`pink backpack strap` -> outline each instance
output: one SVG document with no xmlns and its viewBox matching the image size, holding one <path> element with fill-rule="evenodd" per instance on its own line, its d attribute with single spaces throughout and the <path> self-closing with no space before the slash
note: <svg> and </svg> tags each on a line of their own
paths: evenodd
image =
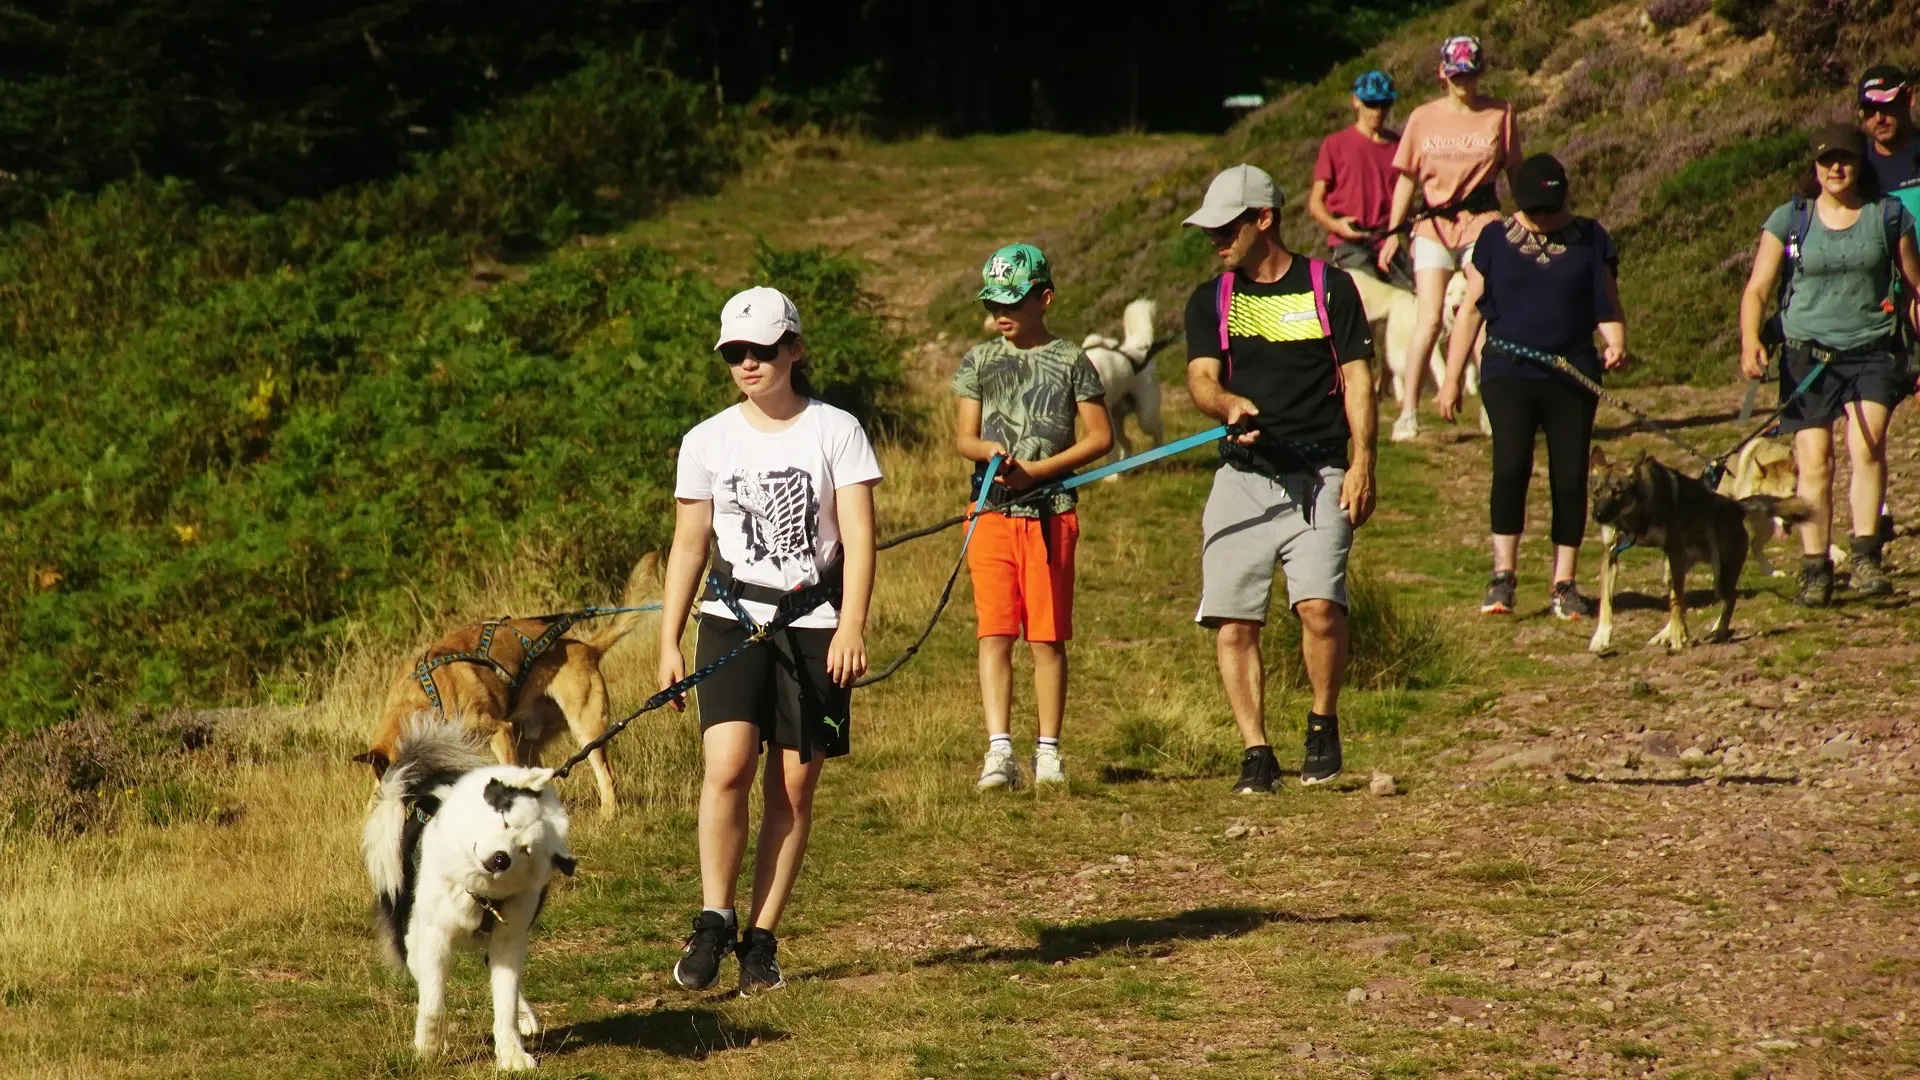
<svg viewBox="0 0 1920 1080">
<path fill-rule="evenodd" d="M 1226 271 L 1219 277 L 1216 298 L 1216 304 L 1218 315 L 1218 336 L 1221 359 L 1225 368 L 1223 382 L 1231 377 L 1231 355 L 1229 330 L 1228 326 L 1234 280 L 1234 272 Z"/>
<path fill-rule="evenodd" d="M 1327 340 L 1333 359 L 1334 385 L 1332 395 L 1344 392 L 1344 378 L 1338 351 L 1334 339 L 1328 307 L 1326 281 L 1327 264 L 1320 260 L 1309 257 L 1308 261 L 1311 290 L 1320 327 Z"/>
</svg>

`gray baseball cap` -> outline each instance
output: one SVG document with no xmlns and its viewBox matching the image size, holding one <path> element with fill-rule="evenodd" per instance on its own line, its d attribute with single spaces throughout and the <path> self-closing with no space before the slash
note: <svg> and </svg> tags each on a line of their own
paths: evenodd
<svg viewBox="0 0 1920 1080">
<path fill-rule="evenodd" d="M 1240 164 L 1222 171 L 1211 181 L 1200 209 L 1187 217 L 1182 224 L 1204 228 L 1218 228 L 1231 222 L 1250 208 L 1274 208 L 1280 205 L 1282 196 L 1268 172 L 1248 164 Z"/>
</svg>

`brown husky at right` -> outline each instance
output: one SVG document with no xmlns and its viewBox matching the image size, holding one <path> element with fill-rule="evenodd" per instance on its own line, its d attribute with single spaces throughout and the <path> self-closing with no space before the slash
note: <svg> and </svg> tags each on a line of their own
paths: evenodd
<svg viewBox="0 0 1920 1080">
<path fill-rule="evenodd" d="M 1614 595 L 1622 537 L 1632 546 L 1658 548 L 1665 554 L 1669 617 L 1666 625 L 1647 643 L 1678 651 L 1692 644 L 1685 622 L 1685 578 L 1690 567 L 1703 562 L 1714 567 L 1714 590 L 1723 607 L 1706 635 L 1711 642 L 1729 639 L 1738 578 L 1749 553 L 1750 536 L 1761 535 L 1755 526 L 1764 521 L 1770 536 L 1773 518 L 1791 526 L 1809 518 L 1812 509 L 1800 499 L 1757 495 L 1738 501 L 1710 490 L 1702 480 L 1680 474 L 1645 453 L 1632 463 L 1613 463 L 1599 446 L 1592 450 L 1589 487 L 1594 521 L 1601 526 L 1602 564 L 1599 592 L 1600 613 L 1589 651 L 1604 652 L 1611 647 Z"/>
</svg>

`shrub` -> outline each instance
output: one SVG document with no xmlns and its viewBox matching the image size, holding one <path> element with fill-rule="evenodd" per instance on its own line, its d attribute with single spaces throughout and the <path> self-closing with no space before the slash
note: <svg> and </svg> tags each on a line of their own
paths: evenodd
<svg viewBox="0 0 1920 1080">
<path fill-rule="evenodd" d="M 1686 162 L 1659 184 L 1645 203 L 1644 209 L 1651 214 L 1678 207 L 1692 213 L 1720 204 L 1756 180 L 1792 167 L 1806 156 L 1806 136 L 1797 130 L 1740 142 Z"/>
<path fill-rule="evenodd" d="M 1392 588 L 1358 569 L 1348 573 L 1350 649 L 1346 686 L 1367 690 L 1415 690 L 1453 685 L 1460 677 L 1465 663 L 1447 636 L 1442 621 L 1434 612 L 1412 608 L 1397 597 Z M 1300 656 L 1300 627 L 1297 618 L 1277 618 L 1268 656 L 1277 686 L 1306 690 L 1309 685 Z"/>
<path fill-rule="evenodd" d="M 1713 8 L 1712 0 L 1654 0 L 1645 9 L 1649 20 L 1658 28 L 1665 29 L 1690 23 Z"/>
<path fill-rule="evenodd" d="M 740 112 L 719 109 L 705 90 L 653 71 L 638 53 L 611 53 L 550 88 L 465 127 L 457 144 L 398 180 L 290 204 L 269 215 L 202 209 L 186 185 L 139 181 L 59 204 L 40 225 L 14 228 L 0 247 L 0 385 L 12 412 L 0 441 L 0 729 L 31 729 L 96 704 L 231 700 L 290 665 L 312 662 L 350 621 L 397 634 L 439 614 L 484 567 L 523 553 L 552 568 L 549 587 L 563 595 L 604 597 L 637 555 L 667 537 L 675 444 L 689 424 L 733 399 L 730 381 L 712 358 L 710 332 L 726 291 L 656 250 L 602 242 L 519 270 L 490 262 L 645 213 L 671 194 L 711 184 L 736 164 L 748 131 Z M 902 343 L 882 322 L 852 263 L 823 253 L 760 251 L 757 276 L 792 293 L 808 324 L 822 394 L 889 432 L 911 419 L 889 391 L 899 383 Z"/>
<path fill-rule="evenodd" d="M 181 771 L 191 756 L 211 745 L 212 730 L 187 712 L 156 718 L 141 713 L 116 720 L 96 710 L 52 723 L 30 735 L 0 740 L 0 835 L 15 831 L 54 836 L 70 836 L 111 826 L 122 803 L 134 796 L 151 822 L 165 824 L 210 818 L 217 799 L 209 785 Z"/>
</svg>

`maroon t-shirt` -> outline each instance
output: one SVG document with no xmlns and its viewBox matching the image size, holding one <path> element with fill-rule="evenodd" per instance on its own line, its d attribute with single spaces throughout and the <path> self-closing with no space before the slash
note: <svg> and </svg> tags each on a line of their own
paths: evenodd
<svg viewBox="0 0 1920 1080">
<path fill-rule="evenodd" d="M 1388 141 L 1376 143 L 1354 127 L 1348 127 L 1326 138 L 1320 146 L 1313 174 L 1313 180 L 1327 182 L 1326 204 L 1332 215 L 1353 217 L 1357 227 L 1367 230 L 1384 228 L 1388 222 L 1393 189 L 1398 175 L 1393 166 L 1399 134 L 1384 129 L 1380 132 Z M 1345 240 L 1329 233 L 1328 246 L 1336 246 Z"/>
</svg>

